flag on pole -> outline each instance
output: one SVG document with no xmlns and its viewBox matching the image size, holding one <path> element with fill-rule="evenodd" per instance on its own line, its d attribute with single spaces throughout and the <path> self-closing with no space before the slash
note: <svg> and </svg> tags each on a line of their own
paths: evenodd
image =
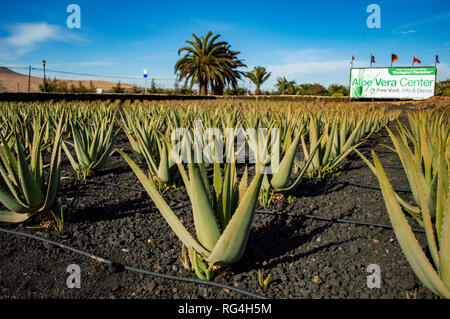
<svg viewBox="0 0 450 319">
<path fill-rule="evenodd" d="M 439 59 L 438 54 L 436 54 L 435 59 L 435 63 L 440 63 Z"/>
<path fill-rule="evenodd" d="M 371 63 L 375 63 L 375 58 L 372 54 L 371 57 Z"/>
<path fill-rule="evenodd" d="M 415 63 L 419 63 L 420 65 L 421 61 L 421 60 L 414 56 L 413 57 L 413 65 Z"/>
<path fill-rule="evenodd" d="M 351 61 L 350 64 L 353 64 L 353 62 L 355 59 L 356 58 L 352 55 Z"/>
<path fill-rule="evenodd" d="M 392 63 L 398 61 L 398 56 L 395 54 L 391 54 L 391 66 L 392 68 Z"/>
</svg>

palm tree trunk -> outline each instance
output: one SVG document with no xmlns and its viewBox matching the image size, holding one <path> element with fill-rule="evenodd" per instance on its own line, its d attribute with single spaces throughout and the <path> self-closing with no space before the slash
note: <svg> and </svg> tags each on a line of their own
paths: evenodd
<svg viewBox="0 0 450 319">
<path fill-rule="evenodd" d="M 199 95 L 204 96 L 208 95 L 207 85 L 207 81 L 201 80 L 199 80 Z"/>
<path fill-rule="evenodd" d="M 223 95 L 224 89 L 224 87 L 222 85 L 218 84 L 219 85 L 215 85 L 213 89 L 214 96 L 215 95 Z"/>
<path fill-rule="evenodd" d="M 261 94 L 261 90 L 260 90 L 259 86 L 257 86 L 254 92 L 255 95 L 260 95 Z"/>
</svg>

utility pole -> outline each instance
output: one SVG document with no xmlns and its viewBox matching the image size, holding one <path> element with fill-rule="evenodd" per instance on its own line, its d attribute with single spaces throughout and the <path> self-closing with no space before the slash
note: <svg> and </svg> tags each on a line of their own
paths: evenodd
<svg viewBox="0 0 450 319">
<path fill-rule="evenodd" d="M 30 89 L 31 75 L 31 65 L 29 65 L 29 69 L 28 80 L 28 93 L 30 93 Z"/>
<path fill-rule="evenodd" d="M 145 69 L 143 72 L 143 76 L 145 81 L 145 87 L 144 94 L 147 94 L 147 82 L 148 74 L 148 70 Z"/>
<path fill-rule="evenodd" d="M 44 79 L 44 94 L 46 91 L 46 74 L 45 70 L 46 64 L 45 58 L 42 63 L 43 63 Z"/>
</svg>

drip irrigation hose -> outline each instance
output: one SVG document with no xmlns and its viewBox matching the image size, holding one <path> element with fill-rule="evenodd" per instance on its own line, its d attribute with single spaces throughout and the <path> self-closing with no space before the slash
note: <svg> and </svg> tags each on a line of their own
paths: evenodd
<svg viewBox="0 0 450 319">
<path fill-rule="evenodd" d="M 337 183 L 341 184 L 354 186 L 358 187 L 371 189 L 381 191 L 381 189 L 380 188 L 375 186 L 367 185 L 356 183 L 350 181 L 342 180 L 332 180 L 335 181 Z M 412 193 L 411 190 L 407 189 L 394 189 L 395 192 Z"/>
<path fill-rule="evenodd" d="M 304 214 L 292 213 L 285 211 L 274 211 L 256 210 L 255 212 L 259 214 L 284 215 L 296 217 L 303 217 L 325 221 L 343 223 L 353 224 L 358 225 L 379 227 L 393 230 L 393 227 L 391 225 L 359 221 L 342 219 L 325 217 L 321 216 L 312 215 Z M 87 182 L 103 185 L 102 184 L 111 186 L 121 188 L 127 189 L 139 192 L 145 192 L 145 189 L 136 188 L 107 182 L 103 182 L 88 180 L 84 181 Z M 341 183 L 355 186 L 360 187 L 364 187 L 372 189 L 381 190 L 380 188 L 375 187 L 367 185 L 363 185 L 346 181 L 341 181 Z M 170 200 L 173 200 L 182 203 L 189 203 L 189 201 L 176 199 L 166 195 L 162 195 Z M 425 231 L 421 229 L 412 229 L 413 232 L 421 233 L 425 233 Z M 401 192 L 411 192 L 408 190 L 395 190 Z"/>
<path fill-rule="evenodd" d="M 366 226 L 371 226 L 394 230 L 392 226 L 387 224 L 383 224 L 367 222 L 358 221 L 350 220 L 335 218 L 319 216 L 312 215 L 306 214 L 291 213 L 286 211 L 274 211 L 257 210 L 254 212 L 261 214 L 288 216 L 299 217 L 304 217 L 324 221 L 340 223 L 345 223 Z M 412 228 L 411 231 L 419 233 L 425 233 L 424 229 L 416 229 Z"/>
<path fill-rule="evenodd" d="M 82 183 L 87 183 L 87 182 L 100 185 L 106 185 L 121 188 L 130 190 L 138 192 L 146 192 L 145 189 L 132 187 L 128 186 L 122 185 L 106 182 L 102 182 L 90 180 L 83 180 Z M 189 202 L 187 201 L 178 199 L 164 195 L 162 195 L 162 196 L 174 201 L 185 204 Z"/>
<path fill-rule="evenodd" d="M 245 290 L 219 283 L 197 279 L 159 273 L 118 263 L 92 254 L 79 249 L 37 236 L 25 233 L 0 228 L 1 232 L 7 233 L 32 239 L 44 242 L 76 253 L 90 258 L 94 260 L 102 263 L 109 264 L 119 269 L 123 269 L 139 273 L 150 275 L 161 278 L 166 279 L 178 281 L 182 281 L 190 283 L 207 285 L 216 287 L 224 289 L 229 289 L 248 296 L 259 299 L 267 299 L 267 297 L 256 294 Z"/>
</svg>

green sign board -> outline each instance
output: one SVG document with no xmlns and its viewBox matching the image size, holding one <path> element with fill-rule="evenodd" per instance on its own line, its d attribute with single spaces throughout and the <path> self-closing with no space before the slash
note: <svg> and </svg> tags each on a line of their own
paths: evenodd
<svg viewBox="0 0 450 319">
<path fill-rule="evenodd" d="M 352 68 L 350 80 L 350 97 L 355 99 L 362 98 L 382 98 L 411 99 L 420 100 L 429 98 L 434 96 L 436 77 L 436 67 L 394 67 L 392 68 Z"/>
</svg>

